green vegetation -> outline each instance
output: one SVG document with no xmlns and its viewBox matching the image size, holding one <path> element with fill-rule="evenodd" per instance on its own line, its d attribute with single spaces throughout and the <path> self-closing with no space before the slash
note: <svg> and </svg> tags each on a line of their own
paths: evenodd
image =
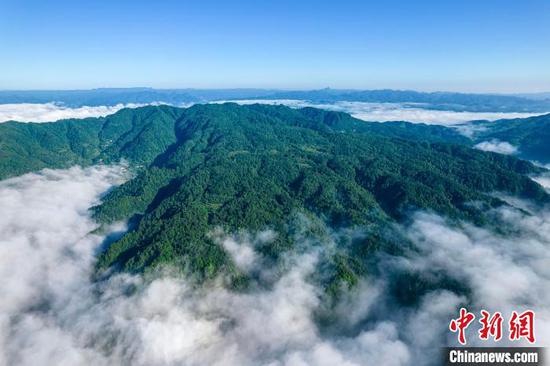
<svg viewBox="0 0 550 366">
<path fill-rule="evenodd" d="M 101 162 L 110 162 L 127 159 L 137 164 L 148 164 L 176 140 L 173 127 L 176 120 L 183 110 L 166 106 L 142 108 L 138 110 L 126 109 L 105 118 L 96 118 L 63 120 L 55 123 L 25 123 L 9 122 L 0 124 L 0 179 L 46 168 L 66 168 L 76 164 L 85 165 Z"/>
<path fill-rule="evenodd" d="M 257 248 L 267 258 L 275 261 L 285 252 L 298 249 L 306 221 L 310 236 L 322 244 L 337 231 L 362 229 L 355 239 L 337 241 L 337 247 L 326 259 L 327 270 L 323 274 L 328 292 L 336 292 L 342 282 L 352 287 L 368 270 L 372 254 L 381 249 L 391 252 L 399 251 L 407 242 L 387 224 L 405 219 L 408 211 L 414 209 L 432 210 L 455 219 L 464 219 L 481 225 L 487 222 L 486 209 L 504 203 L 488 194 L 497 190 L 547 203 L 550 199 L 543 189 L 525 175 L 541 170 L 527 162 L 512 157 L 474 150 L 464 145 L 464 138 L 442 127 L 398 123 L 382 124 L 359 121 L 346 114 L 309 108 L 296 110 L 281 106 L 223 104 L 219 105 L 196 105 L 186 110 L 164 106 L 124 110 L 105 118 L 65 121 L 49 124 L 30 124 L 8 123 L 0 125 L 0 176 L 5 177 L 42 168 L 127 160 L 137 167 L 136 177 L 108 193 L 102 205 L 94 208 L 94 216 L 104 224 L 131 218 L 132 229 L 99 256 L 98 269 L 114 267 L 124 271 L 143 272 L 168 263 L 206 279 L 225 271 L 236 284 L 245 284 L 246 280 L 220 245 L 209 234 L 218 226 L 228 231 L 272 229 L 278 234 L 274 240 Z"/>
<path fill-rule="evenodd" d="M 499 120 L 494 122 L 481 121 L 474 124 L 481 129 L 474 135 L 474 139 L 478 142 L 494 139 L 508 142 L 513 145 L 519 147 L 518 155 L 523 158 L 540 162 L 546 164 L 550 164 L 550 114 L 520 119 Z"/>
</svg>

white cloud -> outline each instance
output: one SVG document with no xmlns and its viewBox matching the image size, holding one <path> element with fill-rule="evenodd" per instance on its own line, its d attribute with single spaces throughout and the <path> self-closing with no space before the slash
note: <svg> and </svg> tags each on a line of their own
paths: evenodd
<svg viewBox="0 0 550 366">
<path fill-rule="evenodd" d="M 535 310 L 537 319 L 536 329 L 539 345 L 550 345 L 550 339 L 550 260 L 550 212 L 546 209 L 537 209 L 528 214 L 516 209 L 508 207 L 492 211 L 493 219 L 509 232 L 506 236 L 495 234 L 487 230 L 463 223 L 462 228 L 450 227 L 441 217 L 431 214 L 419 213 L 414 216 L 414 222 L 407 230 L 409 236 L 417 245 L 420 250 L 420 254 L 405 262 L 420 273 L 445 273 L 467 285 L 471 290 L 471 310 L 484 308 L 493 311 L 500 311 L 507 317 L 511 311 Z M 476 344 L 477 335 L 472 333 L 470 339 Z M 533 206 L 525 204 L 522 208 Z M 502 344 L 508 342 L 503 339 Z"/>
<path fill-rule="evenodd" d="M 124 169 L 117 167 L 94 167 L 86 169 L 51 170 L 0 181 L 0 290 L 0 365 L 259 365 L 423 365 L 439 358 L 438 344 L 455 339 L 447 330 L 448 320 L 456 314 L 456 308 L 467 300 L 465 296 L 441 289 L 428 291 L 414 308 L 396 304 L 391 288 L 393 274 L 413 270 L 428 274 L 447 273 L 472 289 L 473 308 L 482 307 L 505 312 L 531 306 L 537 313 L 537 337 L 541 345 L 549 345 L 550 269 L 550 212 L 542 210 L 529 216 L 512 209 L 500 209 L 493 212 L 503 227 L 511 228 L 510 238 L 468 225 L 451 226 L 442 218 L 432 214 L 418 213 L 403 231 L 418 247 L 418 251 L 405 258 L 380 257 L 381 274 L 360 283 L 358 291 L 349 292 L 337 310 L 334 332 L 322 333 L 315 322 L 324 292 L 310 281 L 321 256 L 317 251 L 288 256 L 286 269 L 267 286 L 257 285 L 254 291 L 233 292 L 214 282 L 199 288 L 169 271 L 148 278 L 125 274 L 115 275 L 106 281 L 90 282 L 95 250 L 104 238 L 90 233 L 97 226 L 90 218 L 87 209 L 98 202 L 101 193 L 124 178 Z M 261 255 L 253 250 L 257 243 L 271 242 L 274 233 L 228 235 L 218 231 L 216 238 L 244 268 L 254 268 Z M 248 247 L 252 252 L 243 253 L 242 247 Z"/>
<path fill-rule="evenodd" d="M 82 363 L 89 351 L 81 352 L 69 346 L 74 340 L 58 326 L 51 323 L 49 316 L 38 311 L 34 313 L 31 309 L 49 304 L 53 307 L 69 306 L 69 293 L 77 293 L 88 283 L 87 276 L 93 259 L 89 250 L 100 243 L 101 237 L 86 234 L 97 226 L 88 218 L 87 209 L 97 202 L 99 194 L 121 179 L 124 174 L 124 168 L 95 167 L 87 169 L 74 168 L 66 170 L 45 170 L 38 174 L 29 174 L 0 182 L 0 277 L 0 292 L 5 295 L 0 303 L 0 365 L 29 364 L 45 364 L 44 360 L 58 365 L 57 359 L 63 358 L 65 363 Z"/>
<path fill-rule="evenodd" d="M 119 168 L 96 167 L 87 169 L 51 170 L 10 179 L 0 183 L 1 250 L 0 273 L 3 277 L 0 288 L 4 298 L 0 306 L 0 365 L 111 365 L 124 364 L 147 365 L 255 365 L 261 363 L 276 365 L 297 364 L 301 362 L 352 365 L 364 365 L 363 356 L 367 351 L 377 360 L 396 360 L 387 364 L 402 365 L 407 359 L 408 351 L 399 339 L 395 325 L 380 325 L 355 337 L 333 341 L 320 335 L 314 320 L 314 311 L 320 302 L 321 290 L 308 281 L 317 264 L 317 255 L 308 253 L 289 259 L 289 268 L 267 288 L 250 293 L 234 293 L 216 284 L 200 288 L 192 286 L 184 279 L 167 274 L 148 280 L 140 276 L 114 275 L 107 282 L 90 283 L 94 249 L 101 243 L 102 237 L 88 233 L 96 227 L 86 209 L 97 202 L 100 194 L 124 175 Z M 273 240 L 273 235 L 264 232 L 252 237 L 257 241 L 264 242 Z M 388 341 L 387 348 L 373 347 L 375 343 Z"/>
<path fill-rule="evenodd" d="M 245 272 L 249 272 L 257 268 L 261 260 L 256 252 L 256 247 L 267 244 L 273 241 L 277 236 L 275 232 L 271 230 L 267 230 L 261 231 L 254 235 L 244 232 L 234 235 L 230 235 L 224 232 L 222 228 L 217 228 L 211 233 L 211 237 L 229 253 L 237 267 Z"/>
<path fill-rule="evenodd" d="M 124 108 L 137 108 L 146 104 L 119 104 L 111 106 L 86 106 L 74 108 L 64 106 L 54 103 L 35 104 L 29 103 L 22 103 L 20 104 L 0 104 L 0 123 L 8 121 L 29 122 L 53 122 L 62 119 L 76 118 L 79 119 L 91 117 L 103 117 L 114 113 Z"/>
<path fill-rule="evenodd" d="M 524 118 L 541 114 L 526 113 L 478 112 L 460 112 L 420 108 L 420 104 L 408 103 L 378 103 L 350 102 L 344 101 L 332 103 L 316 103 L 300 100 L 284 100 L 256 99 L 250 100 L 217 101 L 212 103 L 222 103 L 231 102 L 246 105 L 254 104 L 285 105 L 293 108 L 314 107 L 328 110 L 346 112 L 359 119 L 376 122 L 399 121 L 406 121 L 414 123 L 421 123 L 454 127 L 466 136 L 471 136 L 477 130 L 484 127 L 476 127 L 464 122 L 475 120 L 487 120 L 491 121 L 499 119 Z M 162 102 L 143 104 L 119 104 L 111 106 L 86 106 L 75 108 L 68 107 L 52 102 L 41 104 L 22 103 L 18 104 L 0 104 L 0 123 L 8 121 L 31 122 L 53 122 L 61 119 L 74 118 L 100 117 L 110 115 L 124 108 L 135 108 L 147 105 L 167 104 Z M 185 108 L 193 105 L 193 103 L 187 103 L 176 106 Z"/>
<path fill-rule="evenodd" d="M 511 143 L 501 141 L 496 139 L 493 139 L 489 141 L 484 141 L 477 144 L 474 147 L 480 150 L 499 153 L 509 155 L 517 153 L 518 148 L 510 144 Z"/>
<path fill-rule="evenodd" d="M 531 177 L 532 181 L 533 180 L 542 186 L 548 191 L 550 191 L 550 173 L 545 173 L 538 176 Z"/>
<path fill-rule="evenodd" d="M 248 100 L 220 101 L 215 103 L 232 102 L 245 105 L 258 103 L 272 105 L 285 105 L 294 108 L 313 107 L 336 111 L 340 111 L 349 113 L 355 117 L 367 121 L 383 122 L 392 121 L 406 121 L 414 123 L 420 123 L 450 126 L 474 120 L 492 120 L 512 118 L 524 118 L 541 114 L 525 113 L 481 112 L 460 112 L 441 110 L 432 110 L 419 107 L 419 104 L 409 103 L 410 104 L 398 103 L 380 103 L 350 102 L 346 101 L 331 103 L 316 103 L 300 100 Z"/>
</svg>

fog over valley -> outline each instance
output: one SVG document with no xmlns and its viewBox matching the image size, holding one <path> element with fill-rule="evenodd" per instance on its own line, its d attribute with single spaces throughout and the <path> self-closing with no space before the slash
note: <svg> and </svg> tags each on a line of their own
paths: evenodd
<svg viewBox="0 0 550 366">
<path fill-rule="evenodd" d="M 261 255 L 255 252 L 255 246 L 273 240 L 275 234 L 268 232 L 234 235 L 222 232 L 212 233 L 245 271 L 260 271 L 264 280 L 245 292 L 227 290 L 218 280 L 200 288 L 168 267 L 145 276 L 118 274 L 98 282 L 91 281 L 95 254 L 105 237 L 93 232 L 97 228 L 88 211 L 113 184 L 119 184 L 129 177 L 125 167 L 116 165 L 41 171 L 0 182 L 0 270 L 3 280 L 0 285 L 4 300 L 0 307 L 0 365 L 68 364 L 199 365 L 336 365 L 390 365 L 429 365 L 437 362 L 440 353 L 435 344 L 456 344 L 456 339 L 447 331 L 447 324 L 460 305 L 468 304 L 471 311 L 482 308 L 505 313 L 530 308 L 537 310 L 537 345 L 550 345 L 550 313 L 548 288 L 550 283 L 550 212 L 545 208 L 530 215 L 511 207 L 496 210 L 490 214 L 515 231 L 507 238 L 465 223 L 458 227 L 448 224 L 445 218 L 432 213 L 420 212 L 412 214 L 410 223 L 400 228 L 414 243 L 418 250 L 403 257 L 382 256 L 379 260 L 380 274 L 363 281 L 338 304 L 330 330 L 321 329 L 315 320 L 323 311 L 322 290 L 311 280 L 319 259 L 331 246 L 319 246 L 305 234 L 298 235 L 304 249 L 286 256 L 284 269 L 275 271 L 261 262 Z M 428 277 L 444 273 L 472 290 L 469 296 L 446 289 L 427 290 L 416 307 L 400 306 L 392 287 L 393 278 L 405 273 L 417 273 Z M 473 330 L 468 336 L 476 343 L 476 336 Z M 335 237 L 350 234 L 334 232 Z M 119 224 L 109 230 L 121 230 Z"/>
<path fill-rule="evenodd" d="M 300 100 L 279 100 L 263 99 L 241 100 L 232 100 L 216 101 L 212 103 L 224 103 L 231 102 L 241 104 L 253 104 L 286 105 L 293 108 L 313 107 L 349 113 L 355 117 L 367 121 L 381 122 L 394 121 L 404 121 L 448 126 L 452 126 L 474 120 L 493 120 L 509 118 L 523 118 L 542 114 L 544 113 L 504 112 L 468 112 L 430 109 L 430 105 L 424 105 L 422 109 L 419 104 L 411 103 L 379 103 L 349 102 L 319 103 Z M 61 119 L 76 118 L 101 117 L 114 113 L 123 108 L 134 108 L 146 105 L 166 104 L 185 107 L 192 105 L 194 103 L 181 103 L 173 104 L 161 101 L 150 103 L 135 103 L 108 105 L 71 107 L 53 101 L 48 103 L 34 103 L 0 104 L 0 123 L 8 121 L 31 122 L 53 122 Z"/>
</svg>

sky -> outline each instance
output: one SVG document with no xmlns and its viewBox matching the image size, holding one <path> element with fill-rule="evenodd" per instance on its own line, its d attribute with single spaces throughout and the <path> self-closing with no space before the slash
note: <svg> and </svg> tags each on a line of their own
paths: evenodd
<svg viewBox="0 0 550 366">
<path fill-rule="evenodd" d="M 537 92 L 550 90 L 550 2 L 546 0 L 525 0 L 443 1 L 439 0 L 395 1 L 340 0 L 336 2 L 320 1 L 214 1 L 210 0 L 192 1 L 78 1 L 0 0 L 0 89 L 83 89 L 100 87 L 213 88 L 261 87 L 266 88 L 305 89 L 326 87 L 364 89 L 386 88 L 475 92 Z"/>
</svg>

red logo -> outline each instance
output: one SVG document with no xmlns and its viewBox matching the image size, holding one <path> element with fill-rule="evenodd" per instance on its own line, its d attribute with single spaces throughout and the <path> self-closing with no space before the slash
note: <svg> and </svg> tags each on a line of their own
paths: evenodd
<svg viewBox="0 0 550 366">
<path fill-rule="evenodd" d="M 482 324 L 482 328 L 479 331 L 479 338 L 483 340 L 487 340 L 490 336 L 494 337 L 494 341 L 499 341 L 502 337 L 502 326 L 503 318 L 500 312 L 497 312 L 490 316 L 490 313 L 482 309 L 481 312 L 482 318 L 478 321 Z"/>
<path fill-rule="evenodd" d="M 509 340 L 514 341 L 524 338 L 531 343 L 535 343 L 534 325 L 535 317 L 535 312 L 528 310 L 520 314 L 513 310 L 508 323 L 509 327 Z M 481 317 L 479 321 L 481 327 L 478 332 L 480 340 L 487 340 L 492 337 L 494 341 L 500 341 L 503 335 L 503 316 L 499 311 L 491 315 L 487 310 L 480 310 Z M 463 345 L 466 345 L 465 329 L 475 320 L 475 315 L 469 312 L 464 308 L 460 309 L 459 317 L 450 321 L 449 328 L 451 332 L 458 333 L 458 342 Z"/>
<path fill-rule="evenodd" d="M 517 311 L 513 311 L 509 323 L 510 337 L 509 335 L 510 340 L 518 340 L 522 338 L 526 339 L 531 343 L 535 343 L 534 330 L 534 319 L 535 315 L 533 311 L 528 310 L 518 315 Z"/>
<path fill-rule="evenodd" d="M 466 308 L 460 308 L 460 316 L 456 319 L 452 319 L 450 323 L 449 328 L 452 332 L 458 332 L 458 339 L 461 344 L 464 345 L 466 344 L 465 334 L 465 330 L 475 318 L 474 314 L 467 312 Z"/>
</svg>

